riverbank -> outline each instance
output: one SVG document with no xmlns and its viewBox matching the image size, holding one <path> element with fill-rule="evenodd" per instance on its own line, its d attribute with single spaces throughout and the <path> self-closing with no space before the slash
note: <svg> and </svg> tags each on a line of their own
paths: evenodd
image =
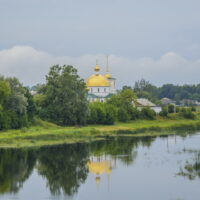
<svg viewBox="0 0 200 200">
<path fill-rule="evenodd" d="M 168 119 L 146 120 L 142 120 L 132 121 L 128 123 L 117 123 L 114 125 L 96 125 L 81 127 L 61 127 L 51 123 L 40 120 L 38 120 L 37 125 L 28 128 L 24 128 L 19 130 L 9 130 L 0 132 L 0 147 L 5 148 L 9 147 L 10 148 L 42 146 L 48 145 L 52 145 L 65 143 L 88 142 L 105 138 L 109 137 L 120 136 L 131 136 L 135 137 L 148 136 L 155 136 L 175 134 L 176 132 L 183 133 L 200 130 L 200 122 L 199 118 L 194 120 L 178 119 Z"/>
</svg>

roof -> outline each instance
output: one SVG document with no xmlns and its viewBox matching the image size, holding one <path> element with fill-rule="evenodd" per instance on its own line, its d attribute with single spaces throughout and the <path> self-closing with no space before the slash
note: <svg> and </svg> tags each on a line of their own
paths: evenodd
<svg viewBox="0 0 200 200">
<path fill-rule="evenodd" d="M 87 98 L 98 98 L 100 97 L 93 94 L 89 93 L 87 94 Z"/>
<path fill-rule="evenodd" d="M 156 107 L 156 105 L 147 99 L 143 98 L 138 98 L 140 99 L 136 99 L 136 102 L 138 106 L 143 106 L 146 107 L 144 106 L 148 107 L 146 106 L 151 107 Z"/>
<path fill-rule="evenodd" d="M 110 86 L 110 84 L 107 78 L 104 76 L 100 74 L 93 74 L 93 75 L 89 77 L 86 81 L 86 83 L 87 87 L 91 87 L 100 86 L 106 87 Z"/>
<path fill-rule="evenodd" d="M 174 100 L 164 97 L 166 98 L 163 98 L 160 100 L 163 105 L 171 104 L 175 104 L 176 102 Z"/>
</svg>

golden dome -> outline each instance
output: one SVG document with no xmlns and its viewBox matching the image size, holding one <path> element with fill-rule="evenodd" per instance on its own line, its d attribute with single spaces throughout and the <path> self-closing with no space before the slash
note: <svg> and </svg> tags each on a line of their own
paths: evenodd
<svg viewBox="0 0 200 200">
<path fill-rule="evenodd" d="M 105 87 L 110 86 L 109 82 L 106 77 L 100 74 L 95 74 L 91 76 L 86 80 L 86 86 L 89 87 L 101 86 Z"/>
<path fill-rule="evenodd" d="M 99 175 L 104 173 L 109 174 L 112 172 L 111 165 L 111 163 L 107 161 L 103 161 L 101 162 L 89 162 L 88 161 L 87 166 L 90 172 L 94 174 Z"/>
<path fill-rule="evenodd" d="M 105 76 L 107 78 L 111 78 L 111 75 L 108 73 L 106 73 Z"/>
</svg>

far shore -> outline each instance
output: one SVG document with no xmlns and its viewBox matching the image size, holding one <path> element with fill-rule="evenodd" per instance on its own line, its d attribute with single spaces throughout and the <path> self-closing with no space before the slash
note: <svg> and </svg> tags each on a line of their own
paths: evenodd
<svg viewBox="0 0 200 200">
<path fill-rule="evenodd" d="M 35 147 L 46 146 L 51 145 L 62 144 L 66 143 L 67 144 L 82 142 L 89 142 L 97 140 L 108 139 L 109 137 L 126 136 L 136 137 L 153 136 L 160 136 L 176 134 L 185 134 L 196 131 L 200 130 L 200 119 L 198 118 L 194 120 L 182 119 L 167 119 L 159 118 L 156 120 L 143 120 L 131 121 L 127 123 L 117 123 L 114 125 L 95 125 L 79 127 L 62 127 L 42 120 L 38 120 L 37 125 L 17 130 L 8 130 L 0 132 L 0 148 L 12 148 Z"/>
</svg>

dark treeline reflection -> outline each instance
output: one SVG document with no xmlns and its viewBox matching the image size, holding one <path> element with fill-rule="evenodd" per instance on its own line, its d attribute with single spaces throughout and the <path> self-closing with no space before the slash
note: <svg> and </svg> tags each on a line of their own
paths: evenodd
<svg viewBox="0 0 200 200">
<path fill-rule="evenodd" d="M 27 150 L 16 150 L 12 149 L 8 150 L 0 149 L 0 193 L 7 193 L 5 192 L 13 193 L 17 193 L 19 190 L 23 185 L 24 181 L 28 179 L 33 169 L 36 162 L 36 153 L 35 151 Z"/>
<path fill-rule="evenodd" d="M 70 196 L 76 193 L 80 185 L 85 182 L 86 179 L 89 172 L 87 166 L 88 161 L 90 160 L 90 156 L 94 156 L 99 157 L 107 155 L 114 159 L 119 160 L 127 165 L 131 164 L 137 156 L 137 149 L 138 145 L 146 146 L 148 147 L 155 138 L 133 138 L 129 137 L 123 138 L 120 137 L 108 140 L 92 142 L 92 143 L 79 144 L 61 145 L 36 149 L 0 149 L 0 194 L 9 193 L 17 193 L 23 185 L 23 184 L 30 176 L 34 168 L 35 168 L 39 175 L 45 178 L 47 182 L 47 186 L 52 194 L 57 195 L 63 193 Z"/>
<path fill-rule="evenodd" d="M 110 140 L 100 141 L 91 143 L 90 148 L 90 155 L 96 156 L 98 157 L 104 155 L 108 155 L 115 159 L 122 161 L 123 163 L 128 165 L 132 163 L 136 157 L 137 155 L 137 147 L 140 145 L 149 147 L 154 139 L 156 138 L 150 137 L 135 138 L 131 137 L 118 137 L 120 138 L 115 138 Z"/>
<path fill-rule="evenodd" d="M 46 178 L 51 193 L 56 194 L 60 194 L 61 190 L 68 195 L 72 195 L 76 192 L 80 185 L 82 183 L 86 180 L 88 172 L 87 168 L 85 167 L 89 158 L 88 150 L 87 145 L 83 144 L 76 144 L 72 145 L 68 145 L 58 146 L 53 148 L 51 147 L 47 148 L 43 148 L 39 151 L 38 160 L 38 165 L 37 167 L 39 174 Z"/>
</svg>

